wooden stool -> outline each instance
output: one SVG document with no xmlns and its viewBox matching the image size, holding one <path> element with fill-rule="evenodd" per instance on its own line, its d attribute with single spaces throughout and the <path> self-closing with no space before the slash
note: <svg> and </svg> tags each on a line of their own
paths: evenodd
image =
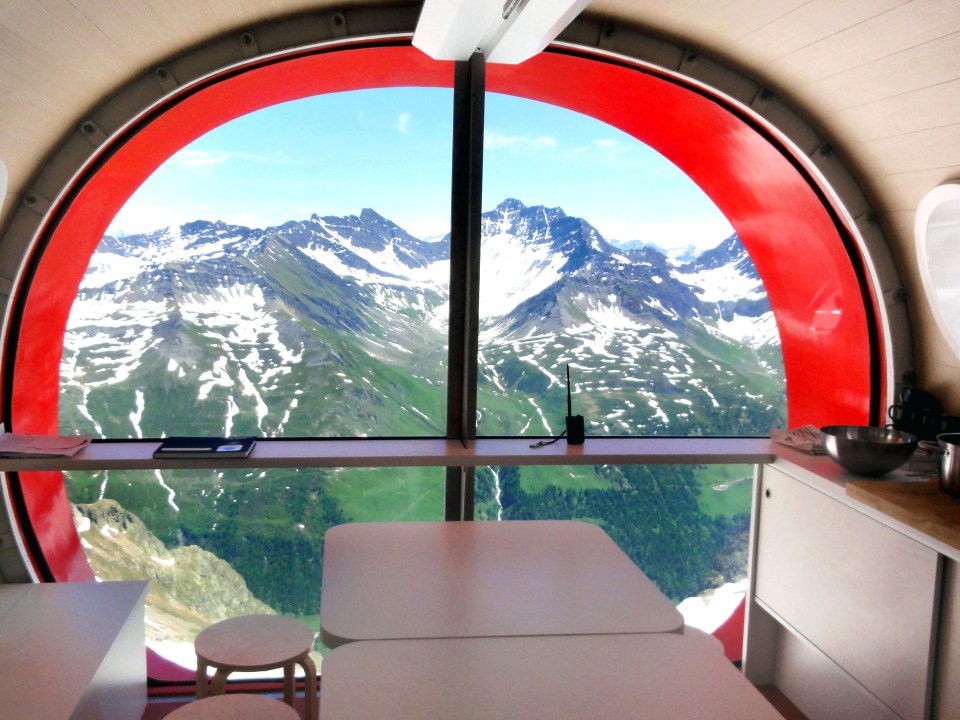
<svg viewBox="0 0 960 720">
<path fill-rule="evenodd" d="M 294 709 L 272 698 L 246 694 L 233 694 L 206 698 L 189 703 L 168 714 L 165 720 L 299 720 L 299 715 Z"/>
<path fill-rule="evenodd" d="M 222 696 L 227 678 L 233 671 L 248 672 L 282 668 L 284 675 L 284 700 L 288 705 L 293 706 L 295 682 L 294 671 L 297 663 L 304 669 L 305 720 L 317 720 L 317 688 L 316 667 L 309 654 L 314 642 L 314 633 L 306 623 L 293 618 L 277 615 L 250 615 L 227 619 L 205 629 L 194 639 L 197 658 L 196 693 L 198 698 L 204 698 L 209 694 Z M 207 679 L 207 666 L 215 667 L 216 671 L 209 685 Z"/>
</svg>

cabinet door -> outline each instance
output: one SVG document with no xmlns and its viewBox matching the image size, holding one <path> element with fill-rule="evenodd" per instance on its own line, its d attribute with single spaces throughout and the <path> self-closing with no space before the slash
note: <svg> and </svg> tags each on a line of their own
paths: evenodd
<svg viewBox="0 0 960 720">
<path fill-rule="evenodd" d="M 960 717 L 960 563 L 948 561 L 945 568 L 943 597 L 941 609 L 941 621 L 934 717 L 938 720 L 955 720 Z"/>
<path fill-rule="evenodd" d="M 756 597 L 798 633 L 811 642 L 896 713 L 907 720 L 922 720 L 927 712 L 931 672 L 932 637 L 936 612 L 939 559 L 937 553 L 789 476 L 777 468 L 766 467 L 763 474 L 760 503 L 756 573 Z"/>
</svg>

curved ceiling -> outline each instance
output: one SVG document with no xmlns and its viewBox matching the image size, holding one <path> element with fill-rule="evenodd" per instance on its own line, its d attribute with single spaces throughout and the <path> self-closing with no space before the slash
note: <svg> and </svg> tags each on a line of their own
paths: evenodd
<svg viewBox="0 0 960 720">
<path fill-rule="evenodd" d="M 825 142 L 853 173 L 868 204 L 883 227 L 905 287 L 916 337 L 919 384 L 941 395 L 956 412 L 960 407 L 959 362 L 938 330 L 924 298 L 913 243 L 913 218 L 920 199 L 932 186 L 960 176 L 960 4 L 945 1 L 872 0 L 841 4 L 828 0 L 738 0 L 720 5 L 713 0 L 686 0 L 680 3 L 641 3 L 634 0 L 593 0 L 583 16 L 604 21 L 595 44 L 613 50 L 637 31 L 647 38 L 662 38 L 702 58 L 690 73 L 709 83 L 728 66 L 757 81 L 806 118 L 816 135 L 814 146 L 822 149 Z M 158 0 L 127 0 L 121 6 L 111 0 L 11 0 L 0 4 L 0 159 L 7 167 L 10 182 L 0 214 L 2 228 L 34 183 L 46 157 L 85 120 L 85 115 L 119 87 L 211 37 L 234 34 L 289 15 L 293 33 L 300 27 L 312 38 L 324 31 L 334 38 L 346 31 L 336 9 L 373 5 L 413 26 L 419 9 L 403 0 L 371 2 L 367 0 L 205 0 L 172 6 Z M 0 251 L 0 294 L 8 295 L 20 259 Z"/>
</svg>

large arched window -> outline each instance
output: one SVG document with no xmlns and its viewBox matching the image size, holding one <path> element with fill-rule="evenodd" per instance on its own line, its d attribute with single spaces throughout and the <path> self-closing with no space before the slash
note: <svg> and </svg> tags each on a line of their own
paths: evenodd
<svg viewBox="0 0 960 720">
<path fill-rule="evenodd" d="M 788 426 L 832 422 L 866 423 L 874 420 L 885 389 L 876 303 L 856 241 L 828 190 L 795 149 L 736 103 L 682 77 L 623 58 L 568 48 L 549 50 L 518 66 L 488 66 L 487 90 L 549 104 L 596 118 L 650 146 L 674 163 L 704 191 L 728 219 L 763 280 L 779 331 L 787 394 Z M 244 114 L 289 100 L 326 93 L 377 87 L 451 87 L 453 82 L 453 65 L 430 60 L 403 41 L 389 40 L 330 45 L 254 61 L 219 72 L 176 92 L 102 146 L 63 197 L 40 234 L 20 291 L 6 343 L 4 372 L 5 416 L 17 432 L 57 433 L 61 351 L 68 315 L 90 258 L 120 207 L 141 183 L 169 157 L 205 132 Z M 69 505 L 59 473 L 35 473 L 19 485 L 18 502 L 33 528 L 30 551 L 49 579 L 72 580 L 92 577 L 70 518 Z M 490 435 L 504 431 L 491 425 Z"/>
<path fill-rule="evenodd" d="M 701 89 L 627 63 L 570 52 L 547 52 L 519 66 L 490 66 L 487 88 L 573 109 L 604 121 L 644 141 L 671 160 L 704 189 L 729 220 L 754 260 L 774 308 L 784 350 L 791 426 L 829 416 L 838 421 L 866 421 L 871 411 L 878 357 L 873 301 L 865 284 L 856 247 L 840 217 L 793 151 L 732 107 Z M 59 348 L 70 306 L 90 256 L 118 210 L 140 183 L 169 156 L 207 130 L 241 114 L 288 99 L 336 90 L 403 85 L 451 85 L 451 65 L 428 60 L 412 48 L 389 46 L 339 49 L 270 62 L 209 80 L 143 120 L 122 139 L 106 147 L 99 161 L 74 187 L 40 241 L 29 279 L 18 297 L 20 310 L 9 339 L 6 372 L 10 423 L 22 431 L 49 432 L 55 431 Z M 822 377 L 838 377 L 831 369 L 842 369 L 842 382 L 823 384 Z"/>
</svg>

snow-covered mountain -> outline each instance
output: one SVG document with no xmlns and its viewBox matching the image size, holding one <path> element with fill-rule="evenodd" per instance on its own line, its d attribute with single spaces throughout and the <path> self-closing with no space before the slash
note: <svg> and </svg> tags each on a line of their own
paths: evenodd
<svg viewBox="0 0 960 720">
<path fill-rule="evenodd" d="M 146 234 L 105 238 L 93 258 L 71 315 L 62 361 L 62 427 L 98 435 L 144 437 L 181 432 L 326 435 L 435 434 L 443 433 L 449 241 L 423 242 L 369 208 L 356 217 L 314 217 L 263 230 L 199 221 Z M 768 427 L 782 404 L 783 379 L 778 363 L 776 326 L 756 271 L 735 235 L 690 263 L 676 264 L 655 249 L 623 250 L 610 246 L 590 224 L 557 208 L 531 207 L 509 198 L 482 217 L 480 430 L 488 434 L 553 433 L 562 419 L 561 371 L 570 364 L 591 432 L 618 434 L 644 432 L 730 432 Z M 736 410 L 737 419 L 719 417 L 720 409 Z"/>
<path fill-rule="evenodd" d="M 490 434 L 558 432 L 563 416 L 564 366 L 571 366 L 579 402 L 587 408 L 588 432 L 609 434 L 765 432 L 782 409 L 782 377 L 775 323 L 761 281 L 736 235 L 691 263 L 677 264 L 652 247 L 626 251 L 608 244 L 588 222 L 566 215 L 561 208 L 528 207 L 509 199 L 484 216 L 481 282 L 481 373 L 488 382 L 481 386 L 481 399 L 488 399 L 479 427 Z M 500 404 L 519 394 L 531 407 L 511 416 L 498 410 Z"/>
</svg>

